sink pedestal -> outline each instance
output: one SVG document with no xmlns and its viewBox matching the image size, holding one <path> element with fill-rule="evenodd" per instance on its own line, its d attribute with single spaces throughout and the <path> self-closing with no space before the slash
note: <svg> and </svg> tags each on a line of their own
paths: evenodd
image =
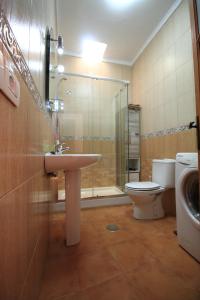
<svg viewBox="0 0 200 300">
<path fill-rule="evenodd" d="M 80 242 L 80 190 L 81 186 L 80 181 L 81 170 L 80 169 L 93 164 L 97 162 L 101 158 L 101 154 L 55 154 L 47 153 L 45 156 L 45 169 L 47 173 L 58 172 L 56 171 L 63 170 L 65 173 L 65 181 L 66 203 L 66 245 L 69 246 L 74 245 Z"/>
<path fill-rule="evenodd" d="M 80 169 L 75 170 L 65 171 L 65 185 L 66 217 L 66 245 L 69 246 L 74 245 L 80 242 L 80 189 L 81 173 Z"/>
</svg>

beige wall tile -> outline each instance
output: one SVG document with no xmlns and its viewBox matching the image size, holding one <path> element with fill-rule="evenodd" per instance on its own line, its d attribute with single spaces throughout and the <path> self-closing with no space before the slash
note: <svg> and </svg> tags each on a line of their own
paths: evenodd
<svg viewBox="0 0 200 300">
<path fill-rule="evenodd" d="M 6 300 L 21 299 L 22 291 L 24 295 L 28 280 L 29 280 L 28 294 L 26 299 L 36 300 L 41 280 L 41 276 L 45 261 L 45 252 L 47 247 L 48 231 L 48 207 L 53 195 L 51 191 L 50 180 L 48 176 L 46 176 L 44 168 L 44 154 L 50 147 L 53 142 L 53 132 L 50 120 L 39 108 L 36 104 L 31 93 L 20 74 L 15 70 L 18 79 L 20 84 L 20 104 L 17 108 L 0 92 L 0 116 L 2 125 L 0 131 L 1 148 L 0 153 L 1 160 L 0 181 L 0 230 L 1 248 L 0 267 L 1 271 L 0 282 L 0 298 Z M 31 70 L 34 79 L 42 99 L 44 100 L 44 35 L 49 20 L 53 21 L 52 10 L 55 7 L 50 7 L 54 0 L 30 1 L 3 1 L 2 4 L 18 43 L 20 46 L 25 59 Z M 52 16 L 48 21 L 45 17 L 47 11 Z M 4 49 L 4 56 L 12 60 Z M 44 255 L 36 255 L 38 248 Z"/>
<path fill-rule="evenodd" d="M 151 169 L 152 159 L 159 158 L 161 159 L 166 158 L 171 158 L 175 159 L 176 153 L 181 152 L 197 152 L 196 134 L 195 130 L 186 130 L 188 131 L 179 132 L 175 134 L 163 136 L 146 138 L 142 138 L 141 145 L 141 180 L 148 180 L 151 175 Z"/>
<path fill-rule="evenodd" d="M 191 34 L 191 30 L 187 30 L 189 31 L 184 32 L 182 36 L 181 36 L 176 40 L 175 47 L 175 60 L 176 68 L 180 67 L 182 65 L 192 58 L 192 43 Z"/>
<path fill-rule="evenodd" d="M 35 251 L 35 247 L 44 247 L 44 244 L 48 236 L 47 234 L 48 222 L 48 204 L 49 196 L 48 179 L 40 173 L 3 197 L 0 201 L 0 221 L 1 229 L 0 234 L 2 249 L 0 261 L 1 272 L 0 297 L 3 299 L 20 299 L 20 295 L 27 273 L 30 269 L 30 265 Z M 41 270 L 43 268 L 45 257 L 43 257 L 42 261 L 39 262 Z M 39 276 L 41 275 L 41 271 L 35 275 Z M 33 284 L 31 289 L 30 285 L 30 292 L 33 291 Z M 39 239 L 43 237 L 43 242 Z"/>
<path fill-rule="evenodd" d="M 133 103 L 138 103 L 142 106 L 141 115 L 141 131 L 142 135 L 148 133 L 165 129 L 175 128 L 181 125 L 185 125 L 194 120 L 196 115 L 195 102 L 194 81 L 191 30 L 188 1 L 184 0 L 174 13 L 168 20 L 161 29 L 134 64 L 132 73 Z M 174 158 L 177 152 L 197 152 L 195 130 L 193 131 L 186 131 L 171 135 L 156 137 L 142 138 L 141 147 L 141 180 L 148 180 L 151 176 L 151 163 L 153 158 L 164 158 L 169 157 Z M 169 205 L 165 207 L 172 210 L 173 206 Z"/>
<path fill-rule="evenodd" d="M 175 47 L 173 43 L 169 48 L 165 50 L 163 59 L 164 77 L 165 77 L 171 74 L 172 73 L 174 73 L 175 69 Z"/>
<path fill-rule="evenodd" d="M 40 239 L 37 244 L 32 258 L 31 263 L 27 277 L 23 285 L 23 288 L 20 295 L 20 300 L 25 300 L 30 299 L 28 300 L 33 300 L 37 299 L 39 294 L 40 290 L 41 275 L 39 276 L 37 275 L 43 273 L 43 269 L 42 267 L 46 259 L 47 253 L 47 239 L 46 241 L 47 234 L 43 235 L 41 235 Z M 32 286 L 36 287 L 33 290 Z"/>
<path fill-rule="evenodd" d="M 178 144 L 177 152 L 197 152 L 197 144 L 196 131 L 194 130 L 190 130 L 192 131 L 187 131 L 178 134 L 178 141 L 177 146 Z"/>
<path fill-rule="evenodd" d="M 194 90 L 191 90 L 189 91 L 178 98 L 177 106 L 178 112 L 178 124 L 189 124 L 189 122 L 194 121 L 195 121 L 196 110 L 195 103 L 195 99 Z"/>
<path fill-rule="evenodd" d="M 190 90 L 194 90 L 194 76 L 193 63 L 192 59 L 190 60 L 189 60 L 184 64 L 180 66 L 181 67 L 176 70 L 176 80 L 177 96 L 179 97 Z"/>
<path fill-rule="evenodd" d="M 195 119 L 194 82 L 192 48 L 191 31 L 188 1 L 184 0 L 174 13 L 164 25 L 133 66 L 133 103 L 139 102 L 142 107 L 142 118 L 141 122 L 142 134 L 178 126 L 185 124 Z"/>
<path fill-rule="evenodd" d="M 182 34 L 190 28 L 190 23 L 189 6 L 189 2 L 187 1 L 183 1 L 180 7 L 175 12 L 172 18 L 173 18 L 173 22 L 174 26 L 173 25 L 173 30 L 175 34 L 175 39 L 179 38 Z"/>
</svg>

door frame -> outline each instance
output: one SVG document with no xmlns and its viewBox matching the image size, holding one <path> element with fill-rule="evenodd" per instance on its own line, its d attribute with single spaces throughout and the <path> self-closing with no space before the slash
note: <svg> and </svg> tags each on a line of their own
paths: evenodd
<svg viewBox="0 0 200 300">
<path fill-rule="evenodd" d="M 198 164 L 200 167 L 200 126 L 199 122 L 200 112 L 200 30 L 198 25 L 200 21 L 200 14 L 198 19 L 197 5 L 197 1 L 195 0 L 189 0 L 190 10 L 190 17 L 191 25 L 192 37 L 193 53 L 194 69 L 195 89 L 196 112 L 197 128 L 196 132 L 197 136 L 198 154 Z M 200 175 L 199 177 L 199 191 L 200 189 Z"/>
</svg>

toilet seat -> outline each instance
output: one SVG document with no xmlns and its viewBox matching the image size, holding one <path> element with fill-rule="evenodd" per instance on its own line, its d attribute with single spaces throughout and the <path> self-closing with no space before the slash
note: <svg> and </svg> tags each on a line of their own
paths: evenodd
<svg viewBox="0 0 200 300">
<path fill-rule="evenodd" d="M 126 191 L 129 194 L 144 196 L 149 195 L 153 195 L 158 194 L 164 191 L 166 189 L 158 184 L 153 182 L 130 182 L 125 185 Z"/>
<path fill-rule="evenodd" d="M 153 182 L 146 181 L 144 182 L 131 182 L 126 184 L 127 189 L 129 189 L 141 191 L 148 191 L 157 190 L 161 188 L 162 187 L 158 184 Z"/>
<path fill-rule="evenodd" d="M 166 189 L 163 187 L 158 188 L 160 189 L 148 190 L 144 190 L 130 189 L 126 188 L 126 190 L 127 194 L 131 195 L 140 196 L 146 196 L 150 195 L 149 196 L 158 194 L 164 191 Z"/>
</svg>

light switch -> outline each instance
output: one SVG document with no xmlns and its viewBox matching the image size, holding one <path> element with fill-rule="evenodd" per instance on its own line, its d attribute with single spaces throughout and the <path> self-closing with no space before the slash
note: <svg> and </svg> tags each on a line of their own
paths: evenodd
<svg viewBox="0 0 200 300">
<path fill-rule="evenodd" d="M 0 50 L 0 89 L 5 95 L 15 106 L 19 106 L 20 98 L 20 85 L 18 80 L 12 67 L 12 64 L 4 57 L 2 52 Z"/>
</svg>

